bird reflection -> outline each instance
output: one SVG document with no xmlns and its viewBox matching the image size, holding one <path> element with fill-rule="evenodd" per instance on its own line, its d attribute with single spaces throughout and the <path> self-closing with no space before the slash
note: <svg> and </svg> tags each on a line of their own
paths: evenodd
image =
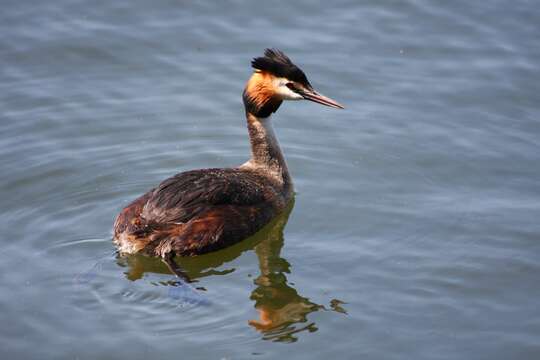
<svg viewBox="0 0 540 360">
<path fill-rule="evenodd" d="M 190 258 L 179 258 L 179 263 L 192 280 L 199 279 L 207 276 L 224 275 L 233 272 L 235 269 L 215 270 L 220 266 L 235 259 L 245 251 L 254 250 L 258 258 L 260 274 L 254 281 L 256 287 L 249 298 L 255 302 L 254 306 L 258 313 L 258 318 L 249 320 L 248 324 L 261 333 L 264 340 L 286 342 L 293 342 L 297 340 L 296 334 L 300 332 L 315 332 L 318 328 L 314 322 L 308 322 L 308 315 L 313 312 L 321 310 L 329 310 L 346 314 L 342 301 L 333 298 L 329 303 L 329 308 L 313 302 L 308 298 L 300 295 L 293 285 L 287 279 L 287 274 L 291 274 L 291 264 L 281 256 L 281 251 L 284 244 L 283 230 L 286 225 L 294 203 L 294 198 L 284 213 L 253 237 L 234 246 L 212 254 Z M 131 255 L 118 258 L 118 264 L 129 267 L 125 277 L 133 281 L 142 278 L 145 272 L 166 274 L 170 272 L 160 260 L 139 255 Z"/>
<path fill-rule="evenodd" d="M 248 321 L 248 323 L 263 334 L 263 339 L 288 342 L 296 341 L 295 333 L 306 330 L 312 332 L 317 330 L 315 323 L 307 323 L 307 314 L 324 308 L 324 306 L 317 304 L 298 294 L 297 290 L 288 283 L 286 275 L 291 273 L 291 265 L 285 258 L 281 257 L 281 252 L 284 242 L 283 230 L 287 222 L 293 203 L 287 212 L 277 220 L 268 233 L 265 239 L 254 247 L 259 261 L 260 274 L 254 281 L 256 288 L 251 294 L 250 299 L 255 301 L 255 307 L 259 314 L 259 318 Z"/>
</svg>

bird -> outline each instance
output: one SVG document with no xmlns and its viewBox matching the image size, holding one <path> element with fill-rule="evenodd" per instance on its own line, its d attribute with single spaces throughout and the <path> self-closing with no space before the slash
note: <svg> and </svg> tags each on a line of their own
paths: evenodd
<svg viewBox="0 0 540 360">
<path fill-rule="evenodd" d="M 251 149 L 251 156 L 248 161 L 237 167 L 200 169 L 182 172 L 163 181 L 154 188 L 136 199 L 119 212 L 113 226 L 113 240 L 120 254 L 142 254 L 161 258 L 172 272 L 185 281 L 190 282 L 189 278 L 174 260 L 176 256 L 195 256 L 222 249 L 252 236 L 284 211 L 294 196 L 293 182 L 272 125 L 272 116 L 279 108 L 283 101 L 307 100 L 334 108 L 344 109 L 340 103 L 315 91 L 304 72 L 282 51 L 270 48 L 265 50 L 263 56 L 253 58 L 251 65 L 254 70 L 243 91 L 243 100 Z"/>
</svg>

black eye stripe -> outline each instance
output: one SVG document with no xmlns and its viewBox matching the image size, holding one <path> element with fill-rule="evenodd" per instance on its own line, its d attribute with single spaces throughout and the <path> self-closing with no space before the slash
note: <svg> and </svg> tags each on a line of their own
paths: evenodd
<svg viewBox="0 0 540 360">
<path fill-rule="evenodd" d="M 302 95 L 304 94 L 304 90 L 300 87 L 296 85 L 296 84 L 292 82 L 288 82 L 287 84 L 286 82 L 286 86 L 291 90 L 298 94 Z"/>
</svg>

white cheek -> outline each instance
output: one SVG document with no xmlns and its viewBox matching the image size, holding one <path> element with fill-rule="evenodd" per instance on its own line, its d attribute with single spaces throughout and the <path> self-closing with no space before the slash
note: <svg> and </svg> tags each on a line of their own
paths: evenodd
<svg viewBox="0 0 540 360">
<path fill-rule="evenodd" d="M 303 98 L 302 96 L 288 88 L 286 85 L 289 81 L 286 79 L 280 78 L 273 80 L 275 81 L 274 86 L 276 90 L 276 93 L 284 100 L 302 100 Z"/>
<path fill-rule="evenodd" d="M 279 92 L 280 96 L 285 100 L 302 100 L 303 98 L 302 96 L 295 92 L 291 90 L 288 87 L 284 86 L 283 86 Z"/>
</svg>

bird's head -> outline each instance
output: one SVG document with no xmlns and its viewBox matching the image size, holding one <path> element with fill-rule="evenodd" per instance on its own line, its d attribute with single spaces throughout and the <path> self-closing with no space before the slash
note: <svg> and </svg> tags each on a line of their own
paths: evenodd
<svg viewBox="0 0 540 360">
<path fill-rule="evenodd" d="M 243 96 L 246 111 L 258 117 L 266 118 L 276 111 L 284 100 L 308 100 L 331 107 L 343 109 L 343 106 L 331 99 L 316 92 L 311 85 L 303 71 L 298 67 L 281 51 L 274 49 L 266 49 L 263 57 L 254 58 L 251 63 L 254 71 L 245 88 Z"/>
</svg>

